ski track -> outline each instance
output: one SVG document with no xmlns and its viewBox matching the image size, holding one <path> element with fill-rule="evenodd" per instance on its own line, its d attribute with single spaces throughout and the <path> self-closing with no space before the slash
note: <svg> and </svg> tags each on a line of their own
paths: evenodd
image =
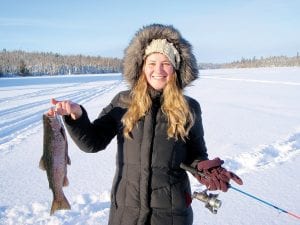
<svg viewBox="0 0 300 225">
<path fill-rule="evenodd" d="M 23 95 L 19 95 L 11 97 L 1 98 L 0 103 L 6 102 L 14 100 L 15 102 L 33 99 L 36 97 L 44 99 L 19 105 L 15 105 L 0 111 L 0 153 L 7 152 L 14 145 L 30 135 L 38 131 L 41 125 L 42 114 L 48 110 L 51 95 L 55 93 L 55 96 L 60 99 L 69 99 L 80 104 L 83 104 L 92 100 L 118 87 L 122 83 L 121 79 L 116 81 L 110 82 L 104 85 L 95 85 L 91 86 L 91 82 L 83 85 L 79 83 L 65 86 L 58 92 L 57 87 L 53 87 L 28 93 Z M 84 86 L 81 88 L 76 88 L 76 92 L 72 91 L 68 91 L 68 87 L 74 90 L 74 86 Z"/>
<path fill-rule="evenodd" d="M 40 88 L 36 88 L 39 91 L 35 91 L 28 93 L 25 94 L 23 93 L 19 95 L 7 97 L 6 98 L 2 98 L 0 99 L 0 103 L 7 102 L 11 101 L 22 100 L 38 96 L 45 95 L 45 93 L 48 95 L 57 91 L 57 87 L 50 87 L 43 90 L 40 90 Z M 74 83 L 76 84 L 68 85 L 63 87 L 64 89 L 66 88 L 70 88 L 82 85 L 79 83 Z M 24 90 L 24 89 L 20 88 L 18 89 L 13 89 L 16 90 Z M 31 88 L 31 90 L 34 90 L 35 88 Z M 27 88 L 25 88 L 25 90 L 27 90 L 29 89 Z"/>
</svg>

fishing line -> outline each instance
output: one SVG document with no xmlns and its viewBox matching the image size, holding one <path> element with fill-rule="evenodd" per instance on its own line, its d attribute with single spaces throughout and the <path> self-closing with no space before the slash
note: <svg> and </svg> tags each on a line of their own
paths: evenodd
<svg viewBox="0 0 300 225">
<path fill-rule="evenodd" d="M 249 197 L 254 199 L 264 204 L 274 208 L 279 211 L 287 214 L 296 218 L 300 220 L 300 216 L 294 213 L 288 211 L 272 204 L 267 201 L 257 197 L 244 191 L 233 186 L 229 184 L 229 188 Z M 193 174 L 193 175 L 198 174 L 198 175 L 206 178 L 207 180 L 209 177 L 207 175 L 202 172 L 201 172 L 194 168 L 189 166 L 182 163 L 181 162 L 180 167 L 183 169 Z"/>
</svg>

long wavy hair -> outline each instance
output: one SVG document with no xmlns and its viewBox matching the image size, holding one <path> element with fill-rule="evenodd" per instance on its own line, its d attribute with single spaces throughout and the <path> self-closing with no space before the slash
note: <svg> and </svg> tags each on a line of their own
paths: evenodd
<svg viewBox="0 0 300 225">
<path fill-rule="evenodd" d="M 184 98 L 182 89 L 178 88 L 177 83 L 177 76 L 175 72 L 165 87 L 162 94 L 163 99 L 161 107 L 162 112 L 164 113 L 168 120 L 168 125 L 167 134 L 169 138 L 175 138 L 177 141 L 180 137 L 184 141 L 187 137 L 190 129 L 194 123 L 194 117 L 185 98 Z M 140 118 L 144 117 L 151 107 L 152 101 L 148 89 L 148 83 L 146 79 L 146 76 L 143 71 L 135 85 L 132 89 L 131 94 L 131 102 L 125 115 L 123 116 L 122 121 L 124 128 L 123 132 L 125 137 L 131 139 L 131 132 L 136 124 Z"/>
</svg>

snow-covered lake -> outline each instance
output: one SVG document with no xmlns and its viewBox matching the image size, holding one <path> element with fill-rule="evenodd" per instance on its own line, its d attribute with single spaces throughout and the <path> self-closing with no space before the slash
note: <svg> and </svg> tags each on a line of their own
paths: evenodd
<svg viewBox="0 0 300 225">
<path fill-rule="evenodd" d="M 86 75 L 26 78 L 0 78 L 0 224 L 107 224 L 110 202 L 110 192 L 115 166 L 116 141 L 114 139 L 106 150 L 95 154 L 82 153 L 69 137 L 69 153 L 72 163 L 68 168 L 69 186 L 63 189 L 72 207 L 70 211 L 61 211 L 49 216 L 52 198 L 45 172 L 39 169 L 38 165 L 42 152 L 43 133 L 41 119 L 44 112 L 50 107 L 50 98 L 67 99 L 80 103 L 87 109 L 90 119 L 94 119 L 118 92 L 128 88 L 120 74 L 106 74 L 102 75 Z M 225 167 L 238 173 L 244 181 L 244 185 L 239 188 L 295 214 L 300 214 L 300 172 L 300 68 L 271 68 L 206 70 L 200 71 L 201 77 L 186 89 L 186 94 L 195 98 L 201 103 L 206 140 L 210 158 L 218 156 L 225 159 Z M 192 204 L 194 212 L 194 225 L 251 225 L 255 224 L 266 225 L 300 224 L 299 220 L 231 189 L 226 193 L 219 193 L 223 204 L 216 215 L 210 213 L 201 202 L 194 200 Z M 192 190 L 201 190 L 204 188 L 191 176 Z"/>
</svg>

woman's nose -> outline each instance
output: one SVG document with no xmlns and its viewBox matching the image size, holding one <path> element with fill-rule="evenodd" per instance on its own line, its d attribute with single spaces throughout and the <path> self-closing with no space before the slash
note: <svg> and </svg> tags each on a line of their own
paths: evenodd
<svg viewBox="0 0 300 225">
<path fill-rule="evenodd" d="M 163 71 L 163 64 L 157 63 L 155 66 L 155 72 L 161 74 Z"/>
</svg>

